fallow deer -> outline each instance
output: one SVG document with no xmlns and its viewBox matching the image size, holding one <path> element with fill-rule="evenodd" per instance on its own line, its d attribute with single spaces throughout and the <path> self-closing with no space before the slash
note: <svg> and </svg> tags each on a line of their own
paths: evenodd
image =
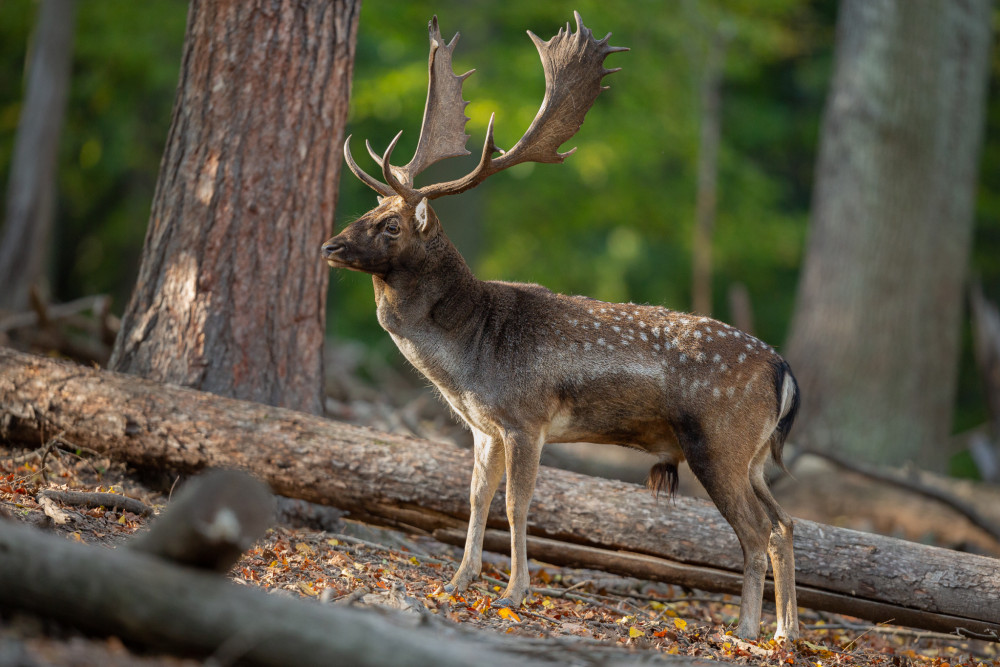
<svg viewBox="0 0 1000 667">
<path fill-rule="evenodd" d="M 414 177 L 436 161 L 467 154 L 462 83 L 472 72 L 455 76 L 451 62 L 458 35 L 445 45 L 435 17 L 430 23 L 429 89 L 415 157 L 403 168 L 390 164 L 398 133 L 381 157 L 367 146 L 385 181 L 381 182 L 358 167 L 345 140 L 345 159 L 352 172 L 380 195 L 378 205 L 324 244 L 321 251 L 329 265 L 372 274 L 379 321 L 403 353 L 435 386 L 475 435 L 470 521 L 463 559 L 447 590 L 464 591 L 480 574 L 483 535 L 492 498 L 506 470 L 506 510 L 511 532 L 512 575 L 498 605 L 520 605 L 530 586 L 526 550 L 526 518 L 544 442 L 588 442 L 625 445 L 646 450 L 660 458 L 650 473 L 650 486 L 674 492 L 679 462 L 686 460 L 738 537 L 744 553 L 744 575 L 738 636 L 753 639 L 758 633 L 768 554 L 772 563 L 776 590 L 778 639 L 798 636 L 791 519 L 770 494 L 763 472 L 769 454 L 778 463 L 799 402 L 798 388 L 787 363 L 767 344 L 722 322 L 654 306 L 607 303 L 579 296 L 563 296 L 538 285 L 478 280 L 445 234 L 428 200 L 467 191 L 493 174 L 522 162 L 561 163 L 573 150 L 560 154 L 557 149 L 577 132 L 602 89 L 607 54 L 629 50 L 595 38 L 576 12 L 576 33 L 568 25 L 546 43 L 528 31 L 540 54 L 547 86 L 541 108 L 523 137 L 506 153 L 495 146 L 491 116 L 478 166 L 461 179 L 415 187 Z"/>
</svg>

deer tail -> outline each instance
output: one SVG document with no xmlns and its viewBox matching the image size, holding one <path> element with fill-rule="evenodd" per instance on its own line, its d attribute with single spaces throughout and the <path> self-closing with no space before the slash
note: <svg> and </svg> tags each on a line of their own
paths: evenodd
<svg viewBox="0 0 1000 667">
<path fill-rule="evenodd" d="M 774 460 L 784 472 L 789 473 L 782 460 L 783 448 L 789 432 L 794 422 L 800 403 L 800 392 L 796 381 L 787 362 L 780 358 L 774 365 L 774 373 L 775 393 L 777 401 L 777 417 L 778 421 L 770 441 L 771 454 Z"/>
</svg>

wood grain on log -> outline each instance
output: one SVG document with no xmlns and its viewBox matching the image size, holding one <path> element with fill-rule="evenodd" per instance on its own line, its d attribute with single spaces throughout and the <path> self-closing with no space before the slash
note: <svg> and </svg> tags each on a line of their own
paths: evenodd
<svg viewBox="0 0 1000 667">
<path fill-rule="evenodd" d="M 425 529 L 464 527 L 468 514 L 468 482 L 472 466 L 471 451 L 346 425 L 283 409 L 234 400 L 0 349 L 0 430 L 8 440 L 35 446 L 50 434 L 64 431 L 64 438 L 138 466 L 194 471 L 209 467 L 243 467 L 269 483 L 275 493 L 347 509 L 356 517 Z M 977 631 L 1000 628 L 1000 577 L 997 560 L 799 520 L 795 522 L 796 584 L 855 598 L 968 620 L 964 627 Z M 658 501 L 638 486 L 543 467 L 529 514 L 529 532 L 533 535 L 596 548 L 626 551 L 738 573 L 742 572 L 742 554 L 733 532 L 710 503 L 688 498 Z M 491 507 L 490 527 L 507 528 L 501 491 Z M 863 603 L 846 613 L 865 617 Z"/>
</svg>

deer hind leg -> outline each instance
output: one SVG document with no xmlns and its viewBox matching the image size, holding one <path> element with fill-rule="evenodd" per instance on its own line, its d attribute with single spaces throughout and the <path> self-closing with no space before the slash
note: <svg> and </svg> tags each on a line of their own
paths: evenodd
<svg viewBox="0 0 1000 667">
<path fill-rule="evenodd" d="M 775 585 L 775 594 L 777 613 L 777 627 L 774 639 L 796 639 L 798 635 L 798 622 L 795 583 L 795 573 L 793 543 L 793 526 L 792 519 L 776 501 L 767 486 L 764 476 L 764 465 L 769 453 L 769 441 L 762 446 L 751 464 L 750 481 L 756 495 L 762 504 L 771 522 L 771 533 L 768 545 L 768 552 L 771 561 Z"/>
<path fill-rule="evenodd" d="M 444 589 L 450 591 L 464 591 L 480 575 L 482 564 L 482 546 L 490 505 L 504 471 L 504 449 L 502 441 L 478 431 L 474 431 L 474 465 L 470 493 L 470 518 L 466 542 L 462 561 L 452 580 Z"/>
<path fill-rule="evenodd" d="M 493 603 L 502 606 L 519 606 L 528 592 L 530 579 L 526 551 L 526 530 L 528 509 L 534 490 L 542 444 L 541 434 L 530 434 L 523 431 L 509 430 L 504 433 L 504 448 L 507 477 L 506 486 L 506 507 L 511 535 L 511 556 L 512 562 L 510 579 L 501 599 Z"/>
<path fill-rule="evenodd" d="M 697 429 L 690 429 L 687 433 L 679 434 L 685 454 L 691 468 L 737 536 L 744 555 L 744 568 L 739 623 L 736 633 L 742 639 L 753 639 L 758 636 L 764 586 L 767 567 L 767 549 L 772 526 L 764 507 L 752 487 L 748 472 L 751 457 L 742 457 L 730 447 L 728 451 L 722 447 L 706 441 Z"/>
</svg>

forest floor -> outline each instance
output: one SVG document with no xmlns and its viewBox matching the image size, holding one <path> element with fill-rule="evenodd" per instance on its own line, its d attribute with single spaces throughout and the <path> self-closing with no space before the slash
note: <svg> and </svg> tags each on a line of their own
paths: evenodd
<svg viewBox="0 0 1000 667">
<path fill-rule="evenodd" d="M 485 553 L 484 576 L 466 593 L 451 596 L 441 589 L 457 567 L 462 551 L 431 538 L 344 520 L 336 511 L 301 505 L 278 512 L 282 519 L 227 574 L 234 584 L 257 587 L 274 594 L 303 598 L 304 603 L 388 607 L 419 618 L 429 616 L 466 629 L 545 638 L 565 648 L 567 664 L 602 664 L 608 653 L 598 661 L 587 653 L 596 646 L 621 650 L 621 660 L 658 661 L 659 654 L 679 654 L 735 664 L 764 665 L 922 665 L 941 667 L 956 665 L 1000 665 L 1000 644 L 870 623 L 832 614 L 801 609 L 802 639 L 779 645 L 769 639 L 775 622 L 766 605 L 762 640 L 744 643 L 731 635 L 738 612 L 738 599 L 592 571 L 556 567 L 532 561 L 532 593 L 523 608 L 512 610 L 492 607 L 509 575 L 509 560 L 503 556 Z M 70 520 L 57 526 L 37 503 L 41 489 L 117 492 L 135 498 L 159 512 L 169 499 L 170 481 L 143 479 L 119 463 L 90 453 L 55 447 L 34 452 L 9 450 L 0 461 L 0 506 L 13 518 L 104 549 L 118 547 L 156 518 L 101 507 L 93 509 L 60 505 Z M 165 655 L 150 655 L 122 643 L 109 627 L 108 638 L 88 638 L 68 627 L 0 610 L 0 665 L 170 665 L 225 664 L 219 660 L 195 660 Z"/>
</svg>

